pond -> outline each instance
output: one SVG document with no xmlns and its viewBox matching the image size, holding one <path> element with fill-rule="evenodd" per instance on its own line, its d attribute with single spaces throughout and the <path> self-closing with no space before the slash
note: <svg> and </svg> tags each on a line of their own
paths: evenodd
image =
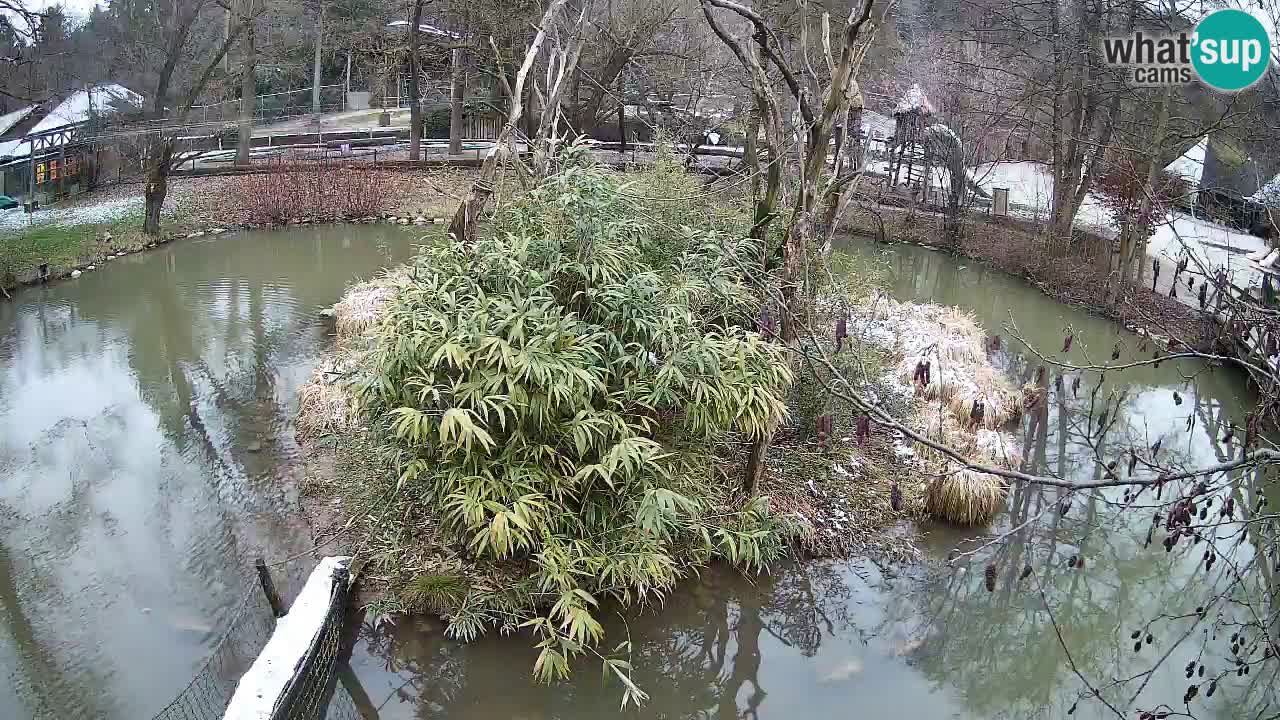
<svg viewBox="0 0 1280 720">
<path fill-rule="evenodd" d="M 308 549 L 308 529 L 297 521 L 296 501 L 284 491 L 295 446 L 291 422 L 297 390 L 332 339 L 319 311 L 334 302 L 348 282 L 409 257 L 414 236 L 385 226 L 338 226 L 277 233 L 246 233 L 174 243 L 148 253 L 127 256 L 71 281 L 21 291 L 0 306 L 0 718 L 149 718 L 189 682 L 239 599 L 255 556 L 284 557 Z"/>
<path fill-rule="evenodd" d="M 1229 669 L 1223 642 L 1211 643 L 1201 656 L 1199 637 L 1175 646 L 1190 621 L 1153 623 L 1153 643 L 1135 654 L 1130 631 L 1163 613 L 1193 613 L 1199 592 L 1196 557 L 1165 553 L 1158 541 L 1143 549 L 1149 516 L 1118 511 L 1119 491 L 1078 497 L 1065 517 L 1056 512 L 1059 491 L 1035 489 L 1014 494 L 997 528 L 1009 529 L 1044 513 L 1044 521 L 1024 527 L 1000 556 L 996 592 L 984 588 L 985 561 L 946 568 L 949 551 L 986 533 L 922 526 L 925 562 L 917 567 L 884 570 L 869 562 L 822 562 L 776 568 L 767 576 L 749 579 L 715 567 L 680 588 L 659 609 L 611 622 L 607 638 L 631 638 L 636 679 L 652 698 L 644 709 L 620 711 L 617 684 L 603 683 L 596 664 L 582 662 L 571 682 L 548 687 L 531 682 L 528 671 L 535 656 L 526 637 L 489 637 L 465 646 L 446 640 L 438 620 L 403 620 L 399 627 L 366 623 L 352 663 L 380 718 L 597 718 L 618 716 L 672 718 L 1064 718 L 1084 688 L 1071 662 L 1097 687 L 1115 678 L 1140 677 L 1107 693 L 1127 700 L 1150 675 L 1139 696 L 1143 702 L 1178 704 L 1186 686 L 1184 665 L 1198 657 L 1214 672 Z M 840 249 L 846 257 L 883 265 L 889 290 L 897 298 L 959 305 L 972 311 L 986 328 L 1005 337 L 999 362 L 1022 384 L 1039 365 L 1001 329 L 1012 321 L 1035 347 L 1060 349 L 1068 325 L 1076 334 L 1072 359 L 1107 359 L 1119 340 L 1123 358 L 1137 357 L 1140 337 L 1106 321 L 1053 301 L 1014 277 L 915 246 L 879 247 L 852 240 Z M 1225 424 L 1242 425 L 1250 397 L 1239 374 L 1186 361 L 1109 375 L 1098 398 L 1114 393 L 1121 417 L 1102 440 L 1108 449 L 1164 439 L 1168 452 L 1207 463 L 1226 458 Z M 1075 480 L 1097 479 L 1087 409 L 1097 377 L 1085 377 L 1077 395 L 1057 394 L 1035 432 L 1019 431 L 1029 451 L 1030 467 Z M 1272 691 L 1261 673 L 1221 687 L 1207 707 L 1219 718 L 1242 718 L 1241 708 Z M 1081 701 L 1073 717 L 1114 717 L 1100 704 Z M 1017 577 L 1028 560 L 1036 565 L 1043 588 Z M 1072 555 L 1087 558 L 1082 570 L 1066 566 Z"/>
<path fill-rule="evenodd" d="M 72 282 L 24 291 L 0 309 L 0 674 L 0 718 L 148 718 L 186 685 L 237 605 L 256 556 L 280 558 L 306 552 L 311 543 L 290 490 L 298 451 L 291 424 L 296 392 L 331 339 L 318 311 L 336 300 L 348 282 L 408 256 L 414 237 L 386 227 L 356 226 L 239 234 L 207 242 L 185 242 L 121 260 Z M 714 567 L 678 589 L 661 608 L 611 621 L 608 638 L 631 636 L 636 678 L 652 698 L 642 710 L 619 711 L 617 685 L 602 682 L 598 666 L 581 662 L 571 682 L 548 687 L 529 680 L 534 655 L 525 637 L 489 637 L 467 646 L 448 641 L 434 618 L 364 625 L 352 662 L 365 718 L 823 717 L 1063 717 L 1083 687 L 1071 664 L 1096 683 L 1139 674 L 1170 653 L 1141 696 L 1176 703 L 1186 686 L 1181 667 L 1200 653 L 1200 641 L 1173 645 L 1190 623 L 1166 620 L 1152 625 L 1154 644 L 1135 654 L 1129 631 L 1162 613 L 1190 613 L 1198 595 L 1196 557 L 1144 546 L 1147 521 L 1117 510 L 1112 492 L 1081 497 L 1061 516 L 1055 489 L 1015 493 L 996 528 L 1010 529 L 1042 514 L 1044 521 L 1021 528 L 1000 558 L 996 592 L 984 589 L 983 560 L 952 570 L 942 562 L 953 547 L 986 534 L 922 526 L 925 563 L 885 569 L 868 562 L 827 562 L 779 567 L 767 576 L 747 578 Z M 1047 298 L 1014 278 L 913 246 L 883 248 L 850 241 L 843 254 L 884 263 L 892 295 L 968 307 L 992 333 L 1012 320 L 1031 343 L 1054 349 L 1069 324 L 1077 334 L 1073 357 L 1107 358 L 1118 339 L 1125 357 L 1136 357 L 1140 337 Z M 1113 449 L 1165 437 L 1166 451 L 1207 462 L 1225 457 L 1224 426 L 1242 424 L 1251 398 L 1238 374 L 1193 363 L 1166 363 L 1108 377 L 1098 397 L 1114 392 L 1120 418 L 1102 440 Z M 1097 377 L 1085 377 L 1078 394 L 1054 394 L 1036 431 L 1020 430 L 1034 465 L 1074 479 L 1096 478 L 1087 409 Z M 1226 684 L 1207 706 L 1219 717 L 1237 717 L 1269 687 L 1259 673 Z M 1038 365 L 1002 330 L 1002 364 L 1022 383 Z M 1220 641 L 1204 650 L 1211 672 L 1227 668 Z M 1017 580 L 1026 558 L 1035 562 L 1042 587 Z M 1082 702 L 1074 717 L 1106 717 L 1098 705 Z M 1261 478 L 1249 478 L 1241 502 L 1252 501 Z M 295 587 L 310 564 L 297 564 L 288 584 Z M 1072 554 L 1088 559 L 1083 570 L 1066 567 Z"/>
</svg>

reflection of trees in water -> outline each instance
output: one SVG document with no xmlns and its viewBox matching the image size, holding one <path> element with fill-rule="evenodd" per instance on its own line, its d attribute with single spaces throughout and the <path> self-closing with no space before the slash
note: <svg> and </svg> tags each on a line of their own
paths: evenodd
<svg viewBox="0 0 1280 720">
<path fill-rule="evenodd" d="M 307 537 L 275 504 L 283 493 L 271 482 L 255 487 L 253 478 L 279 463 L 270 451 L 247 456 L 247 441 L 288 426 L 291 399 L 278 389 L 278 362 L 291 367 L 322 343 L 323 329 L 306 313 L 335 299 L 358 264 L 325 271 L 299 259 L 315 253 L 312 244 L 284 245 L 233 239 L 229 244 L 169 248 L 141 261 L 111 268 L 111 285 L 97 281 L 24 292 L 0 314 L 0 355 L 15 355 L 13 377 L 0 376 L 0 384 L 30 376 L 51 380 L 99 365 L 118 372 L 101 380 L 129 387 L 127 405 L 86 421 L 64 420 L 36 442 L 36 453 L 5 469 L 32 486 L 52 476 L 57 490 L 44 483 L 41 498 L 52 496 L 50 508 L 16 528 L 26 546 L 40 548 L 38 566 L 0 559 L 0 658 L 12 648 L 19 683 L 39 704 L 38 717 L 121 717 L 119 706 L 145 707 L 161 698 L 129 698 L 107 692 L 109 675 L 141 671 L 111 655 L 113 623 L 75 622 L 60 631 L 57 617 L 99 617 L 104 598 L 82 587 L 101 588 L 114 612 L 136 612 L 148 594 L 166 596 L 155 616 L 159 625 L 167 603 L 196 623 L 215 623 L 253 558 L 267 544 L 283 554 Z M 153 427 L 132 425 L 142 404 L 155 416 L 162 438 L 152 456 L 120 456 L 115 438 L 150 436 Z M 145 507 L 145 527 L 117 528 L 115 518 Z M 171 628 L 158 627 L 156 649 L 167 652 Z M 141 533 L 145 540 L 115 544 L 118 530 Z M 143 545 L 154 551 L 143 558 L 130 553 Z M 0 716 L 9 717 L 7 702 L 0 699 Z M 2 409 L 21 419 L 21 407 Z M 4 443 L 0 439 L 0 466 L 5 466 Z M 49 609 L 32 615 L 26 606 Z"/>
<path fill-rule="evenodd" d="M 644 717 L 756 718 L 769 695 L 759 676 L 765 652 L 780 645 L 807 657 L 816 654 L 826 638 L 853 631 L 851 591 L 845 580 L 846 569 L 832 562 L 781 568 L 770 575 L 746 579 L 727 569 L 715 567 L 704 570 L 702 577 L 681 587 L 660 610 L 629 621 L 607 623 L 607 638 L 631 637 L 634 678 L 652 698 L 638 713 Z M 417 718 L 570 717 L 589 718 L 618 715 L 619 686 L 600 683 L 597 668 L 581 662 L 571 682 L 550 686 L 537 685 L 529 675 L 534 657 L 528 636 L 488 637 L 466 646 L 444 640 L 437 630 L 422 632 L 408 619 L 400 629 L 366 623 L 360 632 L 369 652 L 404 680 L 400 701 L 417 703 Z"/>
<path fill-rule="evenodd" d="M 58 654 L 47 646 L 31 619 L 31 611 L 21 597 L 17 582 L 19 575 L 8 547 L 0 542 L 0 625 L 0 638 L 7 638 L 7 645 L 12 647 L 16 667 L 10 668 L 9 677 L 16 694 L 0 701 L 0 710 L 10 703 L 19 703 L 23 709 L 13 706 L 14 717 L 85 718 L 110 717 L 111 696 L 102 691 L 107 684 L 102 668 L 93 666 L 70 667 Z M 52 607 L 51 598 L 45 594 L 39 601 L 41 612 Z M 33 587 L 28 578 L 27 593 L 40 588 Z"/>
</svg>

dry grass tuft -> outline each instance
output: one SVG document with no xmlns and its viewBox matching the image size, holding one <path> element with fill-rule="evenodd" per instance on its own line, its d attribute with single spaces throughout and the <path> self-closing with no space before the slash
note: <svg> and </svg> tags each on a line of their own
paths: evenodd
<svg viewBox="0 0 1280 720">
<path fill-rule="evenodd" d="M 302 437 L 315 437 L 347 431 L 355 427 L 358 414 L 357 401 L 346 380 L 348 371 L 344 363 L 337 357 L 331 355 L 322 360 L 306 383 L 299 389 L 299 405 L 296 422 L 297 432 Z"/>
<path fill-rule="evenodd" d="M 986 352 L 986 334 L 971 315 L 958 309 L 924 305 L 918 307 L 910 321 L 916 326 L 902 336 L 902 358 L 896 367 L 900 378 L 912 383 L 919 363 L 929 363 L 931 381 L 921 389 L 927 399 L 940 402 L 949 408 L 959 423 L 970 423 L 978 403 L 982 404 L 981 422 L 975 423 L 986 429 L 997 429 L 1019 419 L 1023 409 L 1022 397 L 1001 372 L 992 366 Z M 911 307 L 899 304 L 898 308 Z"/>
<path fill-rule="evenodd" d="M 381 319 L 386 302 L 394 295 L 394 289 L 384 280 L 375 280 L 353 286 L 334 307 L 338 347 L 347 347 L 362 336 Z"/>
<path fill-rule="evenodd" d="M 932 516 L 960 525 L 979 525 L 989 523 L 1000 509 L 1006 494 L 1006 486 L 998 476 L 973 471 L 967 468 L 957 467 L 926 484 L 924 495 L 925 510 Z"/>
</svg>

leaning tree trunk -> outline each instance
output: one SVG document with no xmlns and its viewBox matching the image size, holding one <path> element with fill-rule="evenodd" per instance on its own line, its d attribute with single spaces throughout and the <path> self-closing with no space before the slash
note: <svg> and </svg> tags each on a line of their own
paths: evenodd
<svg viewBox="0 0 1280 720">
<path fill-rule="evenodd" d="M 461 201 L 448 228 L 448 234 L 454 241 L 469 245 L 475 242 L 479 220 L 494 192 L 494 185 L 499 163 L 505 153 L 509 151 L 509 145 L 524 112 L 523 101 L 526 79 L 545 40 L 547 31 L 564 0 L 552 0 L 544 14 L 538 30 L 529 46 L 512 87 L 512 102 L 505 125 L 501 129 L 481 166 L 478 177 L 473 182 L 467 197 Z M 495 57 L 499 55 L 495 44 Z"/>
</svg>

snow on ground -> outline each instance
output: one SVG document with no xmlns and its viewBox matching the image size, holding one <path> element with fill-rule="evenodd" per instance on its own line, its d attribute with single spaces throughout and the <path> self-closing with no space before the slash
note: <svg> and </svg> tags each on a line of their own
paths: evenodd
<svg viewBox="0 0 1280 720">
<path fill-rule="evenodd" d="M 1191 271 L 1211 276 L 1220 268 L 1226 269 L 1229 281 L 1241 287 L 1257 287 L 1261 285 L 1262 272 L 1246 258 L 1246 254 L 1266 247 L 1266 242 L 1261 238 L 1205 220 L 1193 218 L 1181 213 L 1173 213 L 1166 217 L 1166 222 L 1156 227 L 1153 235 L 1148 242 L 1147 254 L 1175 264 L 1183 255 L 1189 257 Z"/>
<path fill-rule="evenodd" d="M 0 232 L 10 232 L 23 230 L 30 225 L 46 225 L 69 226 L 108 223 L 118 220 L 132 213 L 142 211 L 144 203 L 142 196 L 132 196 L 93 204 L 38 210 L 29 217 L 20 207 L 0 212 Z"/>
<path fill-rule="evenodd" d="M 1245 254 L 1265 247 L 1264 239 L 1218 224 L 1174 211 L 1156 229 L 1147 246 L 1147 255 L 1174 264 L 1183 256 L 1190 257 L 1192 271 L 1212 276 L 1219 268 L 1226 268 L 1230 281 L 1241 287 L 1260 286 L 1262 273 L 1246 259 Z M 983 164 L 972 169 L 973 176 L 987 191 L 1002 187 L 1010 189 L 1010 208 L 1032 219 L 1047 219 L 1051 202 L 1052 179 L 1045 164 L 1025 161 Z M 1075 225 L 1114 237 L 1119 231 L 1109 212 L 1095 194 L 1086 196 Z M 1173 170 L 1193 174 L 1202 169 L 1196 165 L 1196 145 L 1170 166 Z"/>
<path fill-rule="evenodd" d="M 986 163 L 971 168 L 970 172 L 975 181 L 989 193 L 996 188 L 1008 188 L 1011 211 L 1029 219 L 1042 220 L 1048 219 L 1052 196 L 1052 179 L 1047 164 L 1031 161 Z M 1116 232 L 1110 213 L 1094 195 L 1087 195 L 1077 216 L 1076 224 L 1083 228 L 1112 234 Z"/>
</svg>

